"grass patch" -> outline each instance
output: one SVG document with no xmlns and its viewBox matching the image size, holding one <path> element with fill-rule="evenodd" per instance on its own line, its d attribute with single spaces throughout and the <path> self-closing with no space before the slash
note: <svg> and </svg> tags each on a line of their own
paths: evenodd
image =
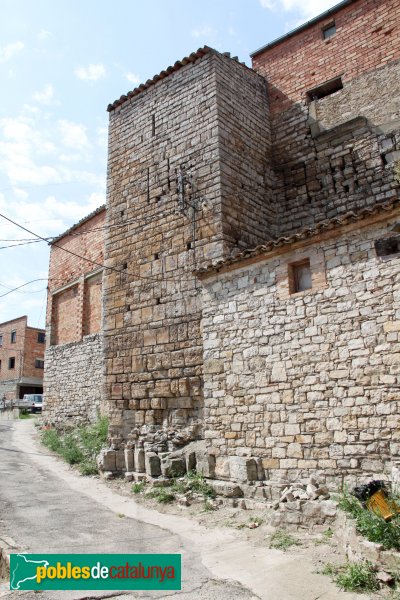
<svg viewBox="0 0 400 600">
<path fill-rule="evenodd" d="M 138 494 L 143 492 L 145 488 L 145 483 L 143 482 L 138 482 L 133 484 L 131 489 L 134 494 Z"/>
<path fill-rule="evenodd" d="M 216 496 L 215 490 L 207 482 L 203 476 L 194 471 L 190 471 L 183 477 L 179 479 L 174 481 L 171 488 L 174 492 L 183 494 L 189 492 L 201 494 L 205 498 L 214 499 Z"/>
<path fill-rule="evenodd" d="M 100 451 L 107 444 L 108 424 L 108 419 L 105 417 L 100 417 L 96 423 L 80 427 L 64 433 L 58 432 L 54 429 L 46 429 L 42 431 L 41 438 L 43 444 L 52 451 L 60 455 L 69 465 L 77 465 L 82 475 L 92 475 L 98 473 L 96 458 Z"/>
<path fill-rule="evenodd" d="M 400 550 L 400 514 L 393 517 L 391 521 L 387 522 L 380 516 L 365 509 L 357 499 L 349 494 L 348 490 L 345 490 L 339 501 L 339 508 L 351 516 L 355 521 L 355 525 L 358 532 L 369 541 L 381 544 L 387 549 L 393 549 Z M 389 497 L 389 502 L 394 500 L 394 498 Z"/>
<path fill-rule="evenodd" d="M 33 415 L 29 413 L 24 409 L 22 409 L 19 414 L 19 416 L 18 418 L 23 420 L 25 419 L 29 419 L 34 418 L 34 415 Z"/>
<path fill-rule="evenodd" d="M 162 504 L 166 504 L 171 503 L 175 500 L 175 494 L 166 488 L 156 488 L 146 493 L 146 497 L 154 499 L 158 502 Z"/>
<path fill-rule="evenodd" d="M 330 576 L 337 585 L 344 590 L 350 592 L 361 592 L 374 591 L 379 589 L 379 583 L 376 578 L 376 574 L 373 565 L 366 561 L 364 562 L 352 563 L 348 563 L 344 565 L 333 565 L 329 563 L 325 565 L 322 574 Z"/>
<path fill-rule="evenodd" d="M 297 546 L 301 543 L 294 537 L 290 534 L 284 530 L 279 529 L 271 536 L 269 548 L 277 549 L 285 551 L 292 546 Z"/>
</svg>

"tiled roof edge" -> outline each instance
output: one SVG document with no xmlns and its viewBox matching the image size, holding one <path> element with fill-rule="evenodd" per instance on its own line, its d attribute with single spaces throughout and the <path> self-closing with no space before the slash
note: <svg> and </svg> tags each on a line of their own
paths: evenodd
<svg viewBox="0 0 400 600">
<path fill-rule="evenodd" d="M 51 240 L 48 245 L 51 245 L 63 238 L 76 229 L 95 216 L 100 213 L 104 210 L 106 210 L 106 205 L 104 204 L 99 207 L 92 212 L 88 215 L 84 217 L 79 221 L 64 232 Z"/>
<path fill-rule="evenodd" d="M 193 272 L 199 276 L 218 272 L 221 269 L 231 265 L 236 264 L 251 258 L 265 255 L 280 247 L 286 246 L 305 239 L 311 238 L 323 232 L 344 226 L 352 222 L 360 221 L 370 216 L 386 211 L 388 212 L 400 205 L 400 198 L 396 198 L 384 202 L 375 204 L 373 207 L 365 208 L 357 212 L 351 211 L 339 217 L 323 221 L 311 227 L 307 227 L 300 231 L 289 236 L 282 236 L 252 249 L 245 250 L 234 256 L 208 265 Z"/>
</svg>

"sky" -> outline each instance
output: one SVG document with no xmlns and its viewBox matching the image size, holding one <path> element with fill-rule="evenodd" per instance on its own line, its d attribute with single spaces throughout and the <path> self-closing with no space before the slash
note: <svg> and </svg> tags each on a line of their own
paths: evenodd
<svg viewBox="0 0 400 600">
<path fill-rule="evenodd" d="M 45 321 L 49 245 L 3 218 L 8 218 L 43 238 L 55 237 L 105 202 L 107 153 L 108 104 L 203 45 L 209 45 L 222 52 L 228 51 L 251 67 L 250 53 L 338 3 L 338 0 L 182 0 L 120 0 L 116 2 L 96 0 L 0 0 L 0 80 L 2 92 L 0 103 L 0 323 L 26 314 L 31 327 L 44 327 Z"/>
</svg>

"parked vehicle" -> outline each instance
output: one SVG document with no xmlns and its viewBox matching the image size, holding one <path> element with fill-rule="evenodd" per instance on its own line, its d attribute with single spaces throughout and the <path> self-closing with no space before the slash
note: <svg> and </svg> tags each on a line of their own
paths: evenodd
<svg viewBox="0 0 400 600">
<path fill-rule="evenodd" d="M 43 395 L 41 394 L 25 394 L 22 401 L 24 404 L 23 408 L 24 407 L 26 402 L 26 408 L 32 412 L 33 413 L 37 413 L 42 411 L 43 403 Z"/>
</svg>

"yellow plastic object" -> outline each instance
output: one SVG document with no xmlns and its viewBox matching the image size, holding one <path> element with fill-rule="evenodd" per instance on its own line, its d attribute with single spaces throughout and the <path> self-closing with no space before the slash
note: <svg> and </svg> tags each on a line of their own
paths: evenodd
<svg viewBox="0 0 400 600">
<path fill-rule="evenodd" d="M 393 501 L 388 499 L 383 491 L 384 490 L 378 490 L 367 500 L 366 504 L 369 510 L 382 517 L 386 521 L 391 520 L 396 514 L 400 513 L 400 507 Z"/>
</svg>

